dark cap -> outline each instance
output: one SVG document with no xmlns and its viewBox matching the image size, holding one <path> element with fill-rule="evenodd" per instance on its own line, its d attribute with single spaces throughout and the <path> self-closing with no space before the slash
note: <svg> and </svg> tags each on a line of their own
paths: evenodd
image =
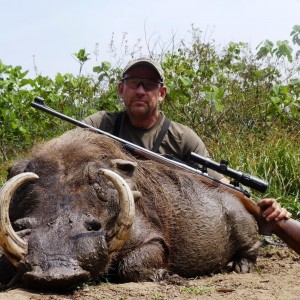
<svg viewBox="0 0 300 300">
<path fill-rule="evenodd" d="M 123 71 L 123 75 L 130 69 L 135 66 L 141 64 L 147 64 L 149 65 L 156 70 L 160 77 L 161 81 L 164 81 L 164 72 L 160 64 L 153 60 L 153 59 L 145 57 L 141 57 L 141 58 L 131 60 L 126 66 Z"/>
</svg>

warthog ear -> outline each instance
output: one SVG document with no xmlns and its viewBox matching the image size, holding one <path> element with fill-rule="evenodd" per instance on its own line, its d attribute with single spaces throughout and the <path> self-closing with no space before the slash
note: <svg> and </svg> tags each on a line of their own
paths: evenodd
<svg viewBox="0 0 300 300">
<path fill-rule="evenodd" d="M 120 159 L 114 159 L 110 161 L 113 170 L 123 177 L 131 189 L 134 189 L 135 185 L 135 181 L 137 169 L 137 163 L 131 161 Z"/>
<path fill-rule="evenodd" d="M 29 159 L 24 159 L 19 161 L 18 161 L 8 169 L 8 171 L 7 180 L 13 177 L 18 174 L 25 172 L 25 170 L 29 162 Z"/>
</svg>

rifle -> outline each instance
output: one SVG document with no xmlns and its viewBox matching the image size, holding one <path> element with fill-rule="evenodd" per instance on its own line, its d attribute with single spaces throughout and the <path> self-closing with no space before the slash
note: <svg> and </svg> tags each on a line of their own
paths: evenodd
<svg viewBox="0 0 300 300">
<path fill-rule="evenodd" d="M 292 249 L 300 255 L 300 222 L 293 219 L 286 219 L 279 221 L 272 220 L 268 223 L 261 215 L 261 210 L 255 201 L 251 199 L 249 192 L 239 186 L 240 183 L 244 185 L 262 192 L 266 191 L 268 184 L 259 178 L 234 170 L 228 167 L 228 163 L 224 160 L 219 164 L 212 160 L 201 156 L 191 151 L 189 158 L 203 166 L 202 170 L 190 166 L 181 161 L 176 160 L 169 156 L 165 156 L 161 155 L 122 139 L 104 131 L 60 113 L 53 109 L 46 106 L 43 99 L 36 96 L 31 106 L 48 113 L 82 128 L 87 128 L 93 131 L 106 136 L 121 143 L 125 149 L 135 156 L 155 161 L 169 167 L 188 171 L 196 175 L 200 181 L 207 185 L 225 190 L 235 195 L 244 206 L 249 213 L 253 215 L 257 222 L 260 234 L 268 235 L 275 234 L 288 245 Z M 213 178 L 207 174 L 206 169 L 209 168 L 234 179 L 234 181 L 227 184 Z"/>
</svg>

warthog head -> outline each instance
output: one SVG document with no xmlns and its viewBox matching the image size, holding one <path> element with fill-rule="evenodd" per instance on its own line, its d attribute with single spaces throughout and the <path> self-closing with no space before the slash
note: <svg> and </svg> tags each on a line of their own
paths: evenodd
<svg viewBox="0 0 300 300">
<path fill-rule="evenodd" d="M 65 133 L 63 144 L 60 139 L 55 139 L 38 148 L 29 159 L 17 163 L 11 170 L 11 177 L 2 187 L 0 195 L 0 241 L 6 256 L 17 269 L 17 273 L 28 286 L 50 289 L 65 288 L 105 273 L 114 254 L 120 249 L 127 239 L 135 214 L 134 197 L 130 187 L 137 163 L 120 159 L 112 159 L 106 155 L 105 151 L 118 155 L 118 147 L 105 139 L 106 148 L 102 149 L 102 141 L 99 137 L 98 142 L 89 143 L 90 132 L 77 130 L 77 138 L 87 143 L 82 145 L 75 141 L 76 134 Z"/>
</svg>

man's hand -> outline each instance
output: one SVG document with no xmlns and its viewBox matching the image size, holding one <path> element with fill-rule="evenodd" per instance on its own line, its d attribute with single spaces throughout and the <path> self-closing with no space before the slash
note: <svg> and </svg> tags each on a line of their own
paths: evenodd
<svg viewBox="0 0 300 300">
<path fill-rule="evenodd" d="M 291 213 L 286 210 L 286 209 L 281 207 L 279 203 L 274 199 L 270 198 L 265 198 L 267 199 L 263 199 L 257 204 L 261 207 L 262 211 L 262 216 L 268 221 L 272 220 L 279 221 L 284 219 L 288 219 L 291 217 Z"/>
</svg>

